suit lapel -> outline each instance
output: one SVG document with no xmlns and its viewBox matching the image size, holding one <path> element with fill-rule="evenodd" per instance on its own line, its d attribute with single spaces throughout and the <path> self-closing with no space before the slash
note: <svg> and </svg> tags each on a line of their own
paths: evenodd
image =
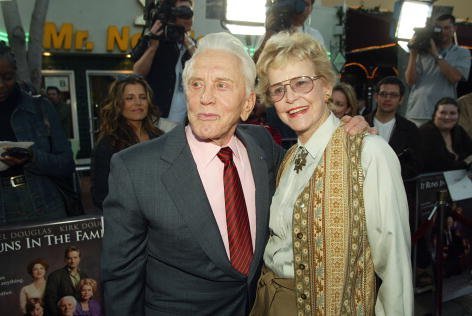
<svg viewBox="0 0 472 316">
<path fill-rule="evenodd" d="M 269 205 L 271 198 L 269 195 L 269 187 L 268 170 L 266 160 L 266 154 L 259 145 L 255 142 L 254 138 L 242 129 L 238 129 L 236 134 L 246 147 L 250 162 L 256 190 L 255 198 L 256 206 L 256 237 L 254 255 L 249 276 L 249 282 L 255 276 L 265 248 L 268 226 Z"/>
<path fill-rule="evenodd" d="M 183 128 L 179 126 L 171 131 L 173 137 L 169 137 L 166 146 L 166 151 L 161 157 L 169 166 L 167 170 L 162 174 L 162 182 L 166 188 L 167 192 L 174 202 L 178 211 L 186 222 L 193 235 L 210 259 L 221 269 L 230 274 L 238 275 L 231 265 L 229 260 L 221 237 L 220 232 L 209 203 L 195 163 L 188 145 Z"/>
</svg>

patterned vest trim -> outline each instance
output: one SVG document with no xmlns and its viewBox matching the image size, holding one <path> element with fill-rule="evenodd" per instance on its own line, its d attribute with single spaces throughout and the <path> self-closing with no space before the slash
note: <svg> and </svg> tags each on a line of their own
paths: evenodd
<svg viewBox="0 0 472 316">
<path fill-rule="evenodd" d="M 361 165 L 361 157 L 362 143 L 364 135 L 348 136 L 340 126 L 333 135 L 325 151 L 308 184 L 296 200 L 293 212 L 293 242 L 295 282 L 298 315 L 373 315 L 375 306 L 375 273 L 367 234 L 363 196 L 363 171 Z M 278 179 L 292 158 L 296 145 L 288 151 L 279 171 Z"/>
</svg>

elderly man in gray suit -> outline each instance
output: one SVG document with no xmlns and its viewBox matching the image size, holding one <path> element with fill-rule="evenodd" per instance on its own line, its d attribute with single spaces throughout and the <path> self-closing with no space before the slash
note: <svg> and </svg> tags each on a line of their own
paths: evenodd
<svg viewBox="0 0 472 316">
<path fill-rule="evenodd" d="M 254 84 L 256 72 L 254 63 L 239 40 L 226 33 L 205 35 L 194 55 L 185 67 L 183 79 L 188 106 L 189 125 L 176 127 L 165 135 L 125 150 L 113 156 L 109 181 L 109 194 L 104 203 L 104 234 L 102 256 L 102 275 L 107 315 L 246 315 L 253 301 L 263 253 L 268 234 L 268 212 L 278 165 L 284 154 L 283 149 L 274 143 L 263 127 L 238 124 L 248 118 L 255 104 Z M 244 196 L 245 214 L 235 213 L 232 219 L 227 213 L 228 196 L 224 189 L 230 189 L 224 174 L 225 165 L 217 156 L 223 146 L 231 149 Z M 235 237 L 231 227 L 243 216 L 242 224 L 245 237 Z M 235 245 L 247 245 L 234 250 Z"/>
</svg>

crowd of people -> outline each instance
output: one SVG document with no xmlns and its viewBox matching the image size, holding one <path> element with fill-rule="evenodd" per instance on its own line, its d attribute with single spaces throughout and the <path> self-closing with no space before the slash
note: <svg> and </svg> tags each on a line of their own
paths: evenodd
<svg viewBox="0 0 472 316">
<path fill-rule="evenodd" d="M 181 39 L 166 40 L 161 20 L 154 21 L 135 55 L 134 74 L 115 79 L 100 110 L 100 126 L 91 161 L 91 191 L 95 206 L 105 219 L 101 267 L 104 309 L 96 299 L 99 284 L 80 269 L 80 249 L 71 246 L 65 250 L 65 266 L 47 275 L 49 266 L 45 259 L 33 259 L 27 269 L 33 280 L 21 289 L 19 303 L 23 315 L 104 315 L 170 314 L 251 315 L 337 314 L 413 315 L 413 298 L 409 200 L 412 192 L 403 184 L 423 173 L 471 168 L 472 155 L 470 94 L 457 100 L 456 83 L 469 77 L 470 53 L 454 44 L 455 18 L 449 14 L 436 18 L 436 25 L 442 29 L 441 39 L 431 40 L 427 52 L 412 48 L 404 80 L 410 86 L 409 96 L 401 78 L 393 76 L 383 78 L 376 84 L 374 110 L 362 119 L 354 87 L 344 82 L 338 82 L 320 35 L 304 25 L 313 8 L 313 0 L 303 0 L 305 10 L 293 17 L 292 26 L 285 30 L 268 29 L 253 60 L 239 39 L 227 33 L 208 34 L 197 43 L 188 35 L 192 25 L 192 0 L 177 0 L 172 2 L 177 11 L 176 23 L 185 30 Z M 17 81 L 15 56 L 4 42 L 0 42 L 0 104 L 5 115 L 0 116 L 0 138 L 11 143 L 0 157 L 0 225 L 24 224 L 64 218 L 71 214 L 62 186 L 74 175 L 74 162 L 68 138 L 71 134 L 70 110 L 61 100 L 58 87 L 47 87 L 47 98 L 26 93 Z M 291 146 L 282 147 L 286 129 L 290 131 Z M 453 223 L 447 221 L 448 242 L 452 243 Z M 403 102 L 407 105 L 406 118 L 399 111 Z"/>
</svg>

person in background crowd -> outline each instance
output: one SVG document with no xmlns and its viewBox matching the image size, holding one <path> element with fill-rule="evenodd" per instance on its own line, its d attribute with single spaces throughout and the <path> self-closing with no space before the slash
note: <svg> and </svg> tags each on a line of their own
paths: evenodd
<svg viewBox="0 0 472 316">
<path fill-rule="evenodd" d="M 457 98 L 457 83 L 462 80 L 467 81 L 469 74 L 471 62 L 470 51 L 454 44 L 454 34 L 456 30 L 455 17 L 451 15 L 447 14 L 436 17 L 435 26 L 442 29 L 439 39 L 430 39 L 430 48 L 426 51 L 418 48 L 418 39 L 415 35 L 410 42 L 410 52 L 407 67 L 405 73 L 406 82 L 411 87 L 407 107 L 406 118 L 412 121 L 419 127 L 430 119 L 433 111 L 433 106 L 440 98 L 444 97 Z"/>
<path fill-rule="evenodd" d="M 421 142 L 418 128 L 416 125 L 399 114 L 398 110 L 402 102 L 405 91 L 405 87 L 401 80 L 394 76 L 390 76 L 384 78 L 377 83 L 377 90 L 374 96 L 377 103 L 377 107 L 374 112 L 366 116 L 367 122 L 378 130 L 381 137 L 385 139 L 396 153 L 401 165 L 401 172 L 403 180 L 413 178 L 421 172 L 422 166 L 419 147 Z"/>
<path fill-rule="evenodd" d="M 256 72 L 254 63 L 241 42 L 229 33 L 206 34 L 200 41 L 197 50 L 184 69 L 183 81 L 187 99 L 189 126 L 179 125 L 161 137 L 132 147 L 113 155 L 109 180 L 110 188 L 104 203 L 104 231 L 101 263 L 106 313 L 113 316 L 154 314 L 177 315 L 246 315 L 252 305 L 264 247 L 268 234 L 267 224 L 270 198 L 273 192 L 276 171 L 284 152 L 274 141 L 266 129 L 260 126 L 238 123 L 247 120 L 255 104 L 254 84 Z M 359 119 L 351 119 L 353 132 L 359 131 Z"/>
<path fill-rule="evenodd" d="M 441 99 L 435 104 L 432 120 L 420 127 L 421 143 L 421 154 L 424 164 L 424 172 L 436 172 L 467 168 L 472 161 L 472 140 L 462 127 L 458 125 L 459 115 L 459 110 L 457 101 L 448 97 Z"/>
<path fill-rule="evenodd" d="M 306 0 L 284 1 L 275 0 L 273 1 L 268 1 L 269 5 L 269 9 L 267 13 L 265 24 L 265 33 L 261 38 L 258 47 L 253 56 L 254 61 L 257 62 L 258 58 L 264 47 L 266 42 L 275 34 L 281 31 L 300 32 L 308 34 L 324 46 L 324 40 L 322 35 L 318 30 L 313 28 L 307 23 L 312 12 L 315 0 Z M 296 12 L 300 7 L 304 9 L 299 13 Z M 288 21 L 284 21 L 286 17 Z M 280 19 L 282 15 L 284 18 Z M 303 7 L 299 4 L 302 3 Z"/>
<path fill-rule="evenodd" d="M 263 256 L 265 265 L 258 283 L 257 296 L 251 315 L 300 315 L 311 314 L 348 315 L 413 315 L 413 298 L 408 207 L 397 157 L 388 144 L 376 135 L 349 136 L 341 126 L 341 121 L 329 112 L 328 105 L 335 77 L 330 61 L 323 47 L 306 34 L 281 32 L 275 35 L 268 41 L 257 63 L 258 84 L 257 91 L 266 104 L 273 103 L 282 121 L 292 128 L 298 135 L 298 144 L 289 149 L 279 169 L 276 190 L 272 200 L 269 223 L 270 236 Z M 375 278 L 376 274 L 382 281 L 377 293 Z"/>
<path fill-rule="evenodd" d="M 341 118 L 346 115 L 352 116 L 357 115 L 358 111 L 358 104 L 356 95 L 355 91 L 353 87 L 346 83 L 340 83 L 336 84 L 333 88 L 331 96 L 332 100 L 330 104 L 330 108 L 336 117 Z"/>
<path fill-rule="evenodd" d="M 62 126 L 65 133 L 68 138 L 73 138 L 72 125 L 72 117 L 71 110 L 69 105 L 63 102 L 62 97 L 61 91 L 55 86 L 48 86 L 46 89 L 46 93 L 47 97 L 54 107 L 59 117 Z"/>
<path fill-rule="evenodd" d="M 186 112 L 186 105 L 182 82 L 182 73 L 185 63 L 192 55 L 195 49 L 195 44 L 189 33 L 193 23 L 192 0 L 160 0 L 160 7 L 168 6 L 172 6 L 176 17 L 175 21 L 171 21 L 178 27 L 183 27 L 185 34 L 181 40 L 163 38 L 164 34 L 164 27 L 162 21 L 156 20 L 150 30 L 150 36 L 144 36 L 138 46 L 145 52 L 138 56 L 132 55 L 135 60 L 133 71 L 137 74 L 144 76 L 154 92 L 153 103 L 158 107 L 161 117 L 167 118 L 171 121 L 179 123 L 184 123 L 187 117 Z"/>
<path fill-rule="evenodd" d="M 79 298 L 79 293 L 78 286 L 81 280 L 87 278 L 87 274 L 79 268 L 81 258 L 80 249 L 75 246 L 70 246 L 65 249 L 65 259 L 66 265 L 50 274 L 47 280 L 45 295 L 45 300 L 47 315 L 52 316 L 58 315 L 58 307 L 60 302 L 59 299 L 65 296 L 71 296 L 75 298 Z M 74 303 L 74 312 L 76 307 Z"/>
<path fill-rule="evenodd" d="M 74 314 L 75 309 L 76 311 L 77 302 L 76 298 L 73 296 L 64 296 L 58 301 L 57 306 L 60 313 L 58 314 L 61 316 L 73 316 Z"/>
<path fill-rule="evenodd" d="M 29 316 L 43 316 L 44 314 L 44 308 L 41 299 L 37 298 L 33 298 L 27 302 L 25 306 L 25 313 L 22 315 Z"/>
<path fill-rule="evenodd" d="M 79 287 L 80 297 L 76 309 L 73 316 L 103 316 L 102 311 L 99 302 L 93 299 L 94 294 L 97 293 L 97 282 L 93 279 L 88 278 L 80 280 Z"/>
<path fill-rule="evenodd" d="M 23 314 L 27 313 L 26 308 L 27 302 L 33 299 L 37 299 L 42 300 L 44 295 L 46 283 L 46 276 L 47 270 L 49 266 L 47 262 L 43 259 L 38 258 L 32 261 L 28 264 L 27 269 L 28 273 L 32 276 L 33 282 L 23 287 L 20 292 L 20 307 Z"/>
<path fill-rule="evenodd" d="M 463 127 L 470 137 L 472 138 L 472 92 L 469 93 L 460 97 L 457 101 L 458 102 L 460 115 L 458 124 Z"/>
<path fill-rule="evenodd" d="M 131 75 L 115 81 L 110 87 L 108 98 L 101 109 L 100 114 L 100 127 L 99 131 L 98 142 L 94 149 L 92 154 L 91 173 L 91 191 L 93 199 L 95 205 L 101 209 L 103 201 L 108 193 L 108 177 L 110 170 L 110 161 L 113 154 L 132 145 L 158 137 L 163 133 L 157 126 L 159 119 L 159 113 L 156 107 L 152 103 L 152 91 L 147 82 L 141 76 Z"/>
<path fill-rule="evenodd" d="M 70 144 L 67 139 L 60 124 L 57 114 L 52 105 L 45 98 L 32 96 L 21 90 L 16 80 L 16 60 L 11 50 L 4 42 L 0 40 L 0 108 L 2 112 L 0 116 L 0 140 L 12 142 L 30 142 L 34 144 L 26 150 L 14 146 L 15 144 L 0 149 L 0 225 L 23 223 L 59 219 L 67 217 L 64 201 L 55 183 L 54 178 L 67 178 L 71 176 L 75 167 Z"/>
</svg>

